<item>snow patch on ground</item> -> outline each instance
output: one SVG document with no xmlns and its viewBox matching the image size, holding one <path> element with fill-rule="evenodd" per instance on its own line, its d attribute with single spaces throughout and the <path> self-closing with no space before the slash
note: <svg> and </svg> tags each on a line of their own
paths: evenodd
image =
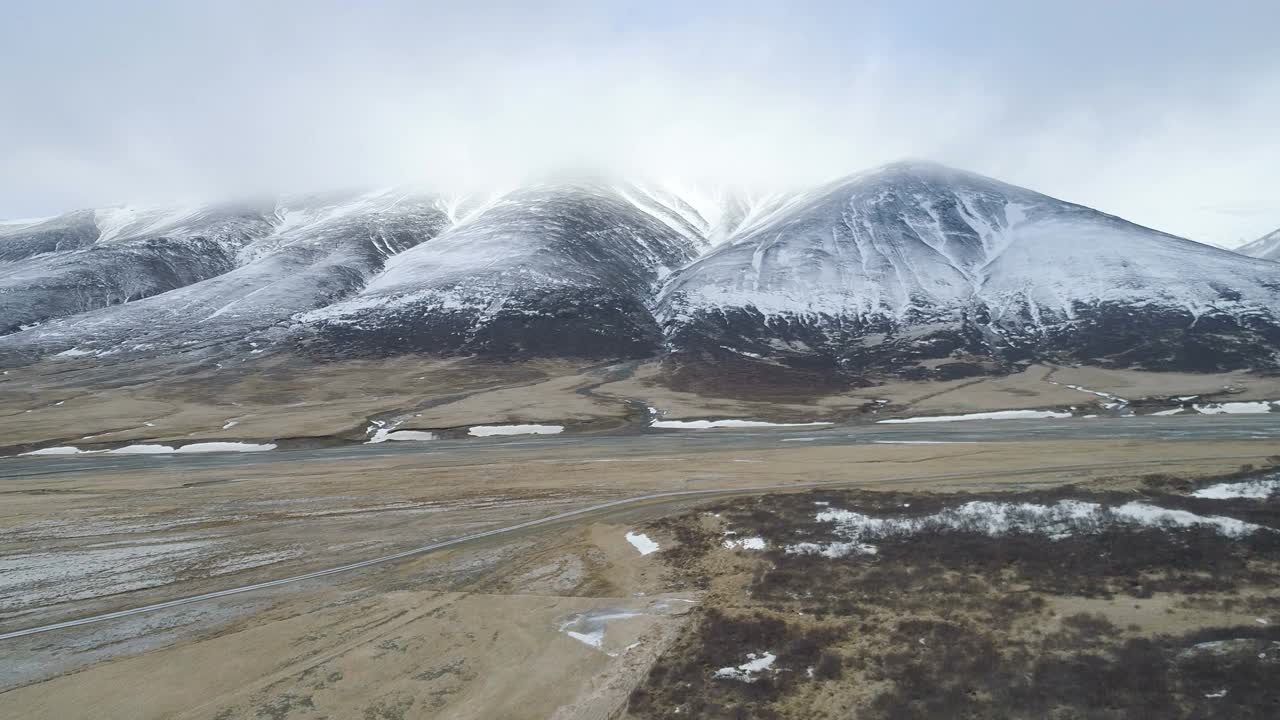
<svg viewBox="0 0 1280 720">
<path fill-rule="evenodd" d="M 929 416 L 879 420 L 879 424 L 898 424 L 921 423 L 948 422 L 978 420 L 1050 419 L 1059 419 L 1071 417 L 1071 413 L 1048 410 L 1006 410 L 1000 411 L 973 413 L 959 415 Z"/>
<path fill-rule="evenodd" d="M 833 558 L 856 554 L 875 554 L 879 551 L 873 543 L 877 540 L 939 530 L 964 530 L 996 537 L 1013 532 L 1040 533 L 1054 539 L 1063 539 L 1084 528 L 1096 528 L 1119 522 L 1152 527 L 1176 526 L 1181 527 L 1206 526 L 1224 535 L 1235 537 L 1272 529 L 1227 517 L 1198 515 L 1187 511 L 1168 509 L 1136 501 L 1113 507 L 1077 500 L 1062 500 L 1052 505 L 982 501 L 973 501 L 927 516 L 877 518 L 853 511 L 833 508 L 815 514 L 816 521 L 834 523 L 845 540 L 829 543 L 800 543 L 789 545 L 784 549 L 790 554 L 816 554 Z"/>
<path fill-rule="evenodd" d="M 642 555 L 647 555 L 659 550 L 659 545 L 643 533 L 628 532 L 625 536 L 626 540 Z"/>
<path fill-rule="evenodd" d="M 564 431 L 564 427 L 559 425 L 522 424 L 518 425 L 474 426 L 469 429 L 468 435 L 481 437 L 488 436 L 518 435 L 527 434 L 558 434 Z"/>
<path fill-rule="evenodd" d="M 729 538 L 723 541 L 723 547 L 730 549 L 740 549 L 761 551 L 766 549 L 767 544 L 763 537 L 750 537 L 746 538 Z"/>
<path fill-rule="evenodd" d="M 1238 482 L 1220 483 L 1199 489 L 1192 493 L 1192 497 L 1207 499 L 1265 499 L 1276 493 L 1280 492 L 1280 474 Z"/>
<path fill-rule="evenodd" d="M 179 447 L 175 452 L 180 453 L 232 452 L 260 452 L 274 450 L 278 446 L 273 443 L 260 444 L 237 442 L 208 442 L 204 443 L 196 443 Z"/>
<path fill-rule="evenodd" d="M 755 682 L 760 674 L 770 669 L 776 661 L 776 656 L 770 652 L 757 653 L 751 653 L 747 655 L 747 661 L 737 666 L 725 667 L 715 671 L 711 676 L 715 679 L 724 679 L 750 683 Z"/>
</svg>

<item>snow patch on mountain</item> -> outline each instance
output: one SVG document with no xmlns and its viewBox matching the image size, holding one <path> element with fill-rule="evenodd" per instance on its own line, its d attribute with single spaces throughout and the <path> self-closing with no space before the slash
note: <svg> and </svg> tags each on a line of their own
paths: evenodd
<svg viewBox="0 0 1280 720">
<path fill-rule="evenodd" d="M 1280 228 L 1239 248 L 1236 252 L 1252 257 L 1269 260 L 1280 261 Z"/>
</svg>

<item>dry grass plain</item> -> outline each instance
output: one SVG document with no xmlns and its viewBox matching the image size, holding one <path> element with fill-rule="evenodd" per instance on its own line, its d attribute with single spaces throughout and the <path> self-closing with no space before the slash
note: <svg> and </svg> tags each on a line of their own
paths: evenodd
<svg viewBox="0 0 1280 720">
<path fill-rule="evenodd" d="M 6 455 L 52 444 L 104 449 L 137 442 L 270 441 L 289 449 L 362 443 L 376 422 L 457 437 L 470 425 L 538 422 L 566 425 L 566 435 L 552 443 L 421 444 L 389 455 L 338 450 L 212 465 L 156 457 L 99 466 L 93 457 L 59 460 L 55 471 L 9 473 L 0 490 L 0 633 L 312 572 L 625 498 L 664 492 L 707 493 L 651 499 L 347 572 L 105 622 L 0 641 L 0 716 L 32 718 L 616 718 L 662 657 L 682 653 L 719 596 L 682 570 L 670 555 L 681 543 L 660 524 L 733 494 L 807 492 L 813 483 L 883 492 L 1030 491 L 1068 484 L 1135 493 L 1149 472 L 1203 478 L 1267 463 L 1280 449 L 1269 439 L 1201 441 L 1101 437 L 956 444 L 690 443 L 678 432 L 632 444 L 625 433 L 645 426 L 652 406 L 668 419 L 708 417 L 869 422 L 882 417 L 1005 409 L 1100 406 L 1106 399 L 1068 384 L 1140 401 L 1190 395 L 1233 400 L 1280 399 L 1280 379 L 1242 374 L 1200 376 L 1037 366 L 1015 375 L 940 382 L 895 382 L 841 393 L 762 399 L 711 396 L 673 390 L 661 365 L 641 362 L 592 367 L 550 362 L 511 364 L 412 359 L 303 364 L 297 359 L 251 355 L 234 362 L 138 367 L 131 375 L 66 358 L 10 371 L 0 379 L 0 436 Z M 646 527 L 665 551 L 642 556 L 624 535 Z"/>
<path fill-rule="evenodd" d="M 717 499 L 694 495 L 625 506 L 365 569 L 144 615 L 0 642 L 0 715 L 39 718 L 617 717 L 655 662 L 687 629 L 704 602 L 706 590 L 674 570 L 662 554 L 641 555 L 623 536 Z M 658 449 L 603 451 L 591 444 L 531 448 L 498 444 L 476 451 L 406 453 L 380 457 L 261 463 L 175 472 L 163 467 L 10 478 L 0 508 L 1 632 L 321 569 L 614 499 L 656 492 L 790 486 L 827 482 L 880 491 L 966 492 L 1037 489 L 1073 482 L 1123 491 L 1139 487 L 1142 474 L 1165 471 L 1205 477 L 1264 462 L 1277 451 L 1272 442 L 1037 441 L 956 445 L 804 445 L 718 451 L 672 441 Z M 598 647 L 568 635 L 603 630 Z M 677 539 L 649 529 L 665 550 Z"/>
</svg>

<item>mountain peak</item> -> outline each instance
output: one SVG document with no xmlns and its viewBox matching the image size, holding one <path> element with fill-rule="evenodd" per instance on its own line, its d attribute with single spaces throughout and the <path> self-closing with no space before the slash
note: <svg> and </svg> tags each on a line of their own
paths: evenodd
<svg viewBox="0 0 1280 720">
<path fill-rule="evenodd" d="M 1237 251 L 1242 254 L 1252 257 L 1270 260 L 1280 261 L 1280 228 L 1240 247 Z"/>
</svg>

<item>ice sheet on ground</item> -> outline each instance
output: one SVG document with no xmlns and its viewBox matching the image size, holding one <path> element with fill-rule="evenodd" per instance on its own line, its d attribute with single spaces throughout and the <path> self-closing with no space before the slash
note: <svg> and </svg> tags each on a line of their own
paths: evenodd
<svg viewBox="0 0 1280 720">
<path fill-rule="evenodd" d="M 156 444 L 137 444 L 114 449 L 108 451 L 109 454 L 169 454 L 175 452 L 174 447 Z"/>
<path fill-rule="evenodd" d="M 428 441 L 436 439 L 434 433 L 426 431 L 402 430 L 390 431 L 383 429 L 379 429 L 374 434 L 365 444 L 377 444 L 389 441 Z"/>
<path fill-rule="evenodd" d="M 1192 493 L 1192 497 L 1207 499 L 1265 499 L 1280 491 L 1280 473 L 1271 476 L 1243 481 L 1220 483 L 1196 490 Z"/>
<path fill-rule="evenodd" d="M 533 434 L 558 434 L 562 432 L 564 427 L 560 425 L 519 424 L 517 425 L 475 426 L 470 428 L 468 434 L 472 436 L 491 436 Z"/>
<path fill-rule="evenodd" d="M 178 447 L 156 444 L 136 444 L 108 450 L 82 450 L 72 446 L 55 447 L 26 452 L 20 455 L 68 455 L 101 453 L 114 454 L 160 454 L 226 452 L 259 452 L 272 450 L 278 447 L 272 443 L 263 444 L 236 442 L 207 442 L 190 444 Z"/>
<path fill-rule="evenodd" d="M 260 452 L 272 450 L 278 447 L 273 443 L 266 443 L 262 444 L 238 442 L 207 442 L 205 443 L 197 443 L 181 446 L 174 452 L 181 453 L 230 452 Z"/>
<path fill-rule="evenodd" d="M 750 683 L 755 682 L 760 674 L 770 669 L 776 660 L 776 656 L 768 651 L 759 654 L 753 653 L 747 654 L 747 661 L 737 666 L 725 667 L 715 671 L 711 676 L 716 679 L 727 679 Z"/>
<path fill-rule="evenodd" d="M 706 419 L 704 420 L 660 420 L 651 422 L 651 427 L 669 429 L 699 429 L 732 428 L 779 427 L 802 427 L 825 426 L 831 425 L 831 422 L 779 423 L 749 420 L 731 419 Z"/>
<path fill-rule="evenodd" d="M 928 444 L 975 444 L 975 441 L 952 441 L 930 440 L 874 440 L 873 444 L 901 444 L 905 445 Z"/>
<path fill-rule="evenodd" d="M 1196 404 L 1192 406 L 1197 413 L 1214 415 L 1219 414 L 1259 414 L 1271 412 L 1275 409 L 1280 409 L 1280 402 L 1263 400 L 1251 402 L 1235 402 Z"/>
<path fill-rule="evenodd" d="M 94 451 L 82 450 L 73 446 L 59 446 L 57 447 L 50 447 L 22 453 L 19 455 L 28 456 L 51 455 L 67 455 L 86 454 Z"/>
<path fill-rule="evenodd" d="M 641 555 L 647 555 L 659 550 L 659 545 L 643 533 L 628 532 L 625 536 L 626 540 L 635 547 Z"/>
<path fill-rule="evenodd" d="M 987 412 L 973 413 L 959 415 L 927 416 L 879 420 L 879 424 L 896 424 L 946 422 L 980 420 L 1046 419 L 1059 419 L 1071 417 L 1071 413 L 1048 410 L 1007 410 Z"/>
</svg>

